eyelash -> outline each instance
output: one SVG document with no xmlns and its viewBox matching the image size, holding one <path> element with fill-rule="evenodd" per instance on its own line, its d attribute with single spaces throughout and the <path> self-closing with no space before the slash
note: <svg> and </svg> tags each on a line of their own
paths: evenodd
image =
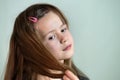
<svg viewBox="0 0 120 80">
<path fill-rule="evenodd" d="M 66 27 L 62 29 L 61 32 L 64 32 L 68 29 Z"/>
<path fill-rule="evenodd" d="M 48 40 L 53 40 L 55 37 L 55 35 L 53 35 L 49 37 Z"/>
<path fill-rule="evenodd" d="M 52 40 L 57 36 L 54 34 L 49 37 L 48 36 L 48 40 Z M 61 32 L 63 33 L 68 29 L 66 27 L 62 29 Z"/>
</svg>

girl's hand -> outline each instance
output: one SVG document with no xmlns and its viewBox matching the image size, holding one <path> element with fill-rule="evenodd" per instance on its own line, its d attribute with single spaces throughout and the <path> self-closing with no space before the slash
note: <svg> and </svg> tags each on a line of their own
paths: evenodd
<svg viewBox="0 0 120 80">
<path fill-rule="evenodd" d="M 66 70 L 65 73 L 64 77 L 63 75 L 63 80 L 78 80 L 80 79 L 69 70 Z"/>
</svg>

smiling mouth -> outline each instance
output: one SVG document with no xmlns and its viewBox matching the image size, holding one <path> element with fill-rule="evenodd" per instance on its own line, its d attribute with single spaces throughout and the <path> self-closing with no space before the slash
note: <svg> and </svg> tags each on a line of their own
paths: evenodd
<svg viewBox="0 0 120 80">
<path fill-rule="evenodd" d="M 63 49 L 63 51 L 67 51 L 67 50 L 71 49 L 72 44 L 69 45 Z"/>
</svg>

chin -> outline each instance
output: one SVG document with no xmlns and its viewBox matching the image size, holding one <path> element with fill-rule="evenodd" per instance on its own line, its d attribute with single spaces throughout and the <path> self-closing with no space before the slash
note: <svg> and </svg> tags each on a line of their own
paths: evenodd
<svg viewBox="0 0 120 80">
<path fill-rule="evenodd" d="M 64 59 L 68 59 L 72 58 L 73 54 L 73 52 L 69 52 L 71 53 L 66 53 L 66 56 L 65 54 Z"/>
<path fill-rule="evenodd" d="M 66 55 L 63 57 L 58 59 L 60 60 L 64 60 L 71 59 L 73 55 Z"/>
</svg>

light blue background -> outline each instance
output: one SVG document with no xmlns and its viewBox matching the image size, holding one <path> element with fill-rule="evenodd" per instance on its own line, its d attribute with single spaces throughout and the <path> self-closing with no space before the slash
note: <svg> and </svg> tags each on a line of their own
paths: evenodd
<svg viewBox="0 0 120 80">
<path fill-rule="evenodd" d="M 2 80 L 5 67 L 6 59 L 8 52 L 9 45 L 9 41 L 12 31 L 14 23 L 14 21 L 17 15 L 23 10 L 32 4 L 40 2 L 49 3 L 56 5 L 57 7 L 61 9 L 68 19 L 70 24 L 70 29 L 73 35 L 75 43 L 75 54 L 73 58 L 74 61 L 79 68 L 81 70 L 85 73 L 86 73 L 88 77 L 92 80 L 120 80 L 120 31 L 120 0 L 0 0 L 0 74 L 1 76 L 0 80 Z"/>
</svg>

